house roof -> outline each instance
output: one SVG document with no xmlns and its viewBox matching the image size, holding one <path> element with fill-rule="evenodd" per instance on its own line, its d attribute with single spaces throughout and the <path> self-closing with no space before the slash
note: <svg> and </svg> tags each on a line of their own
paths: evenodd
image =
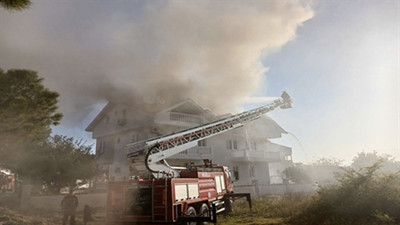
<svg viewBox="0 0 400 225">
<path fill-rule="evenodd" d="M 265 115 L 262 117 L 264 120 L 265 121 L 261 120 L 261 122 L 265 122 L 263 121 L 267 122 L 267 120 L 269 124 L 273 125 L 275 129 L 281 133 L 287 134 L 288 132 L 281 127 L 276 121 L 269 116 L 267 115 Z"/>
<path fill-rule="evenodd" d="M 199 114 L 210 113 L 210 112 L 205 110 L 198 104 L 193 100 L 191 99 L 187 99 L 174 105 L 170 107 L 159 112 L 157 113 L 170 112 L 177 112 L 191 114 Z"/>
<path fill-rule="evenodd" d="M 85 131 L 92 132 L 94 128 L 102 119 L 114 106 L 114 104 L 110 102 L 108 102 L 106 106 L 102 109 L 87 127 L 85 130 Z"/>
<path fill-rule="evenodd" d="M 201 114 L 205 115 L 209 118 L 213 118 L 215 117 L 209 110 L 205 110 L 198 104 L 193 100 L 191 99 L 187 99 L 185 100 L 173 105 L 172 106 L 157 113 L 168 112 L 170 111 L 191 114 L 197 114 L 197 115 Z M 109 102 L 97 115 L 87 127 L 84 131 L 92 132 L 97 124 L 109 113 L 109 111 L 113 109 L 117 104 L 118 103 Z M 147 109 L 144 109 L 140 111 L 147 114 L 149 114 L 144 111 L 142 111 Z"/>
<path fill-rule="evenodd" d="M 214 114 L 209 110 L 204 109 L 197 103 L 193 100 L 189 98 L 169 107 L 157 113 L 170 112 L 177 112 L 190 114 L 201 115 L 205 116 L 209 121 L 211 121 L 233 115 L 231 114 L 226 114 L 218 116 Z M 116 104 L 109 102 L 100 112 L 87 127 L 84 131 L 92 132 L 97 124 L 103 119 L 103 117 L 107 115 L 111 109 L 115 107 Z M 287 132 L 275 122 L 272 118 L 267 115 L 264 115 L 262 120 L 257 123 L 264 123 L 267 125 L 274 127 L 274 131 L 287 134 Z"/>
<path fill-rule="evenodd" d="M 118 105 L 124 105 L 128 107 L 129 108 L 134 108 L 134 107 L 128 104 L 124 103 L 118 103 L 108 102 L 106 106 L 102 109 L 87 127 L 85 130 L 85 131 L 92 132 L 97 124 L 115 107 Z M 134 109 L 144 114 L 149 115 L 151 115 L 150 114 L 142 110 L 140 110 Z"/>
</svg>

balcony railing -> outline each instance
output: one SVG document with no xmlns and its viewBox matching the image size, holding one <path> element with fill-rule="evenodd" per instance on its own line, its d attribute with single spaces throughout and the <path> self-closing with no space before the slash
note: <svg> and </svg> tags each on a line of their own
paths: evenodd
<svg viewBox="0 0 400 225">
<path fill-rule="evenodd" d="M 193 155 L 212 154 L 211 153 L 211 147 L 204 147 L 200 146 L 197 146 L 193 147 L 180 153 L 180 154 Z"/>
<path fill-rule="evenodd" d="M 210 158 L 212 155 L 212 148 L 210 147 L 195 146 L 176 155 L 172 156 L 171 157 L 171 158 L 180 159 L 193 159 Z"/>
<path fill-rule="evenodd" d="M 166 112 L 156 115 L 155 120 L 156 123 L 167 124 L 179 125 L 188 126 L 200 125 L 200 124 L 204 123 L 203 117 L 197 115 L 189 114 L 174 112 Z"/>
<path fill-rule="evenodd" d="M 232 155 L 233 159 L 237 160 L 238 161 L 263 161 L 274 162 L 278 162 L 283 160 L 281 157 L 279 152 L 256 151 L 252 151 L 247 149 L 242 149 L 244 150 L 233 150 Z"/>
<path fill-rule="evenodd" d="M 174 112 L 170 112 L 170 120 L 175 121 L 185 122 L 190 123 L 196 123 L 201 124 L 203 121 L 201 117 L 196 115 L 187 114 Z"/>
</svg>

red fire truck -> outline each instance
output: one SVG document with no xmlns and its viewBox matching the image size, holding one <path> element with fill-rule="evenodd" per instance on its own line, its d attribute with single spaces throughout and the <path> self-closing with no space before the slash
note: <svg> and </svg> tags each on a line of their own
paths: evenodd
<svg viewBox="0 0 400 225">
<path fill-rule="evenodd" d="M 284 91 L 280 98 L 267 105 L 203 125 L 167 135 L 127 145 L 127 158 L 132 162 L 131 166 L 135 169 L 138 176 L 131 180 L 125 181 L 110 182 L 108 188 L 107 211 L 106 218 L 108 224 L 144 224 L 148 223 L 155 224 L 187 223 L 192 224 L 207 222 L 216 222 L 217 214 L 231 209 L 231 203 L 234 199 L 245 197 L 251 206 L 250 193 L 235 193 L 233 189 L 233 181 L 231 173 L 227 167 L 213 164 L 209 160 L 205 160 L 204 165 L 195 165 L 191 164 L 186 167 L 176 167 L 168 165 L 165 159 L 197 145 L 198 141 L 217 135 L 242 126 L 247 122 L 258 118 L 262 115 L 277 108 L 291 108 L 291 97 Z"/>
</svg>

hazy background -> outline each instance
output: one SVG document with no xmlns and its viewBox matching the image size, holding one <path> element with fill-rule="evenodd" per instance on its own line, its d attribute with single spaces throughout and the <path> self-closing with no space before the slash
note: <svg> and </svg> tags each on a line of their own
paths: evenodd
<svg viewBox="0 0 400 225">
<path fill-rule="evenodd" d="M 202 106 L 216 113 L 236 112 L 259 105 L 246 103 L 246 98 L 252 96 L 279 96 L 284 89 L 291 95 L 294 101 L 294 108 L 289 110 L 278 110 L 270 114 L 282 127 L 296 136 L 287 135 L 281 142 L 293 147 L 294 161 L 309 161 L 322 157 L 333 157 L 350 160 L 358 151 L 375 151 L 400 157 L 400 83 L 399 64 L 400 2 L 394 0 L 338 1 L 144 1 L 44 0 L 34 1 L 30 9 L 22 12 L 10 12 L 0 9 L 0 67 L 6 70 L 12 68 L 24 68 L 38 71 L 40 76 L 45 77 L 45 85 L 61 94 L 59 105 L 64 118 L 54 132 L 83 139 L 93 143 L 89 133 L 83 131 L 107 100 L 154 103 L 166 105 L 180 99 L 192 98 Z"/>
</svg>

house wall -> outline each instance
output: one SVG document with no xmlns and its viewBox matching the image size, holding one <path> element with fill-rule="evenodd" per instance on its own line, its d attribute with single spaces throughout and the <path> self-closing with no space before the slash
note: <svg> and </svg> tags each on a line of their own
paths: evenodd
<svg viewBox="0 0 400 225">
<path fill-rule="evenodd" d="M 291 155 L 291 149 L 287 147 L 278 145 L 270 142 L 264 137 L 257 135 L 249 135 L 249 130 L 252 130 L 253 123 L 246 127 L 233 130 L 209 139 L 209 144 L 212 145 L 213 153 L 213 163 L 228 165 L 231 170 L 237 170 L 239 177 L 239 179 L 235 181 L 235 185 L 243 188 L 255 185 L 283 184 L 282 171 L 287 167 L 293 162 L 284 160 L 286 155 Z M 257 130 L 260 130 L 260 126 L 258 126 Z"/>
</svg>

